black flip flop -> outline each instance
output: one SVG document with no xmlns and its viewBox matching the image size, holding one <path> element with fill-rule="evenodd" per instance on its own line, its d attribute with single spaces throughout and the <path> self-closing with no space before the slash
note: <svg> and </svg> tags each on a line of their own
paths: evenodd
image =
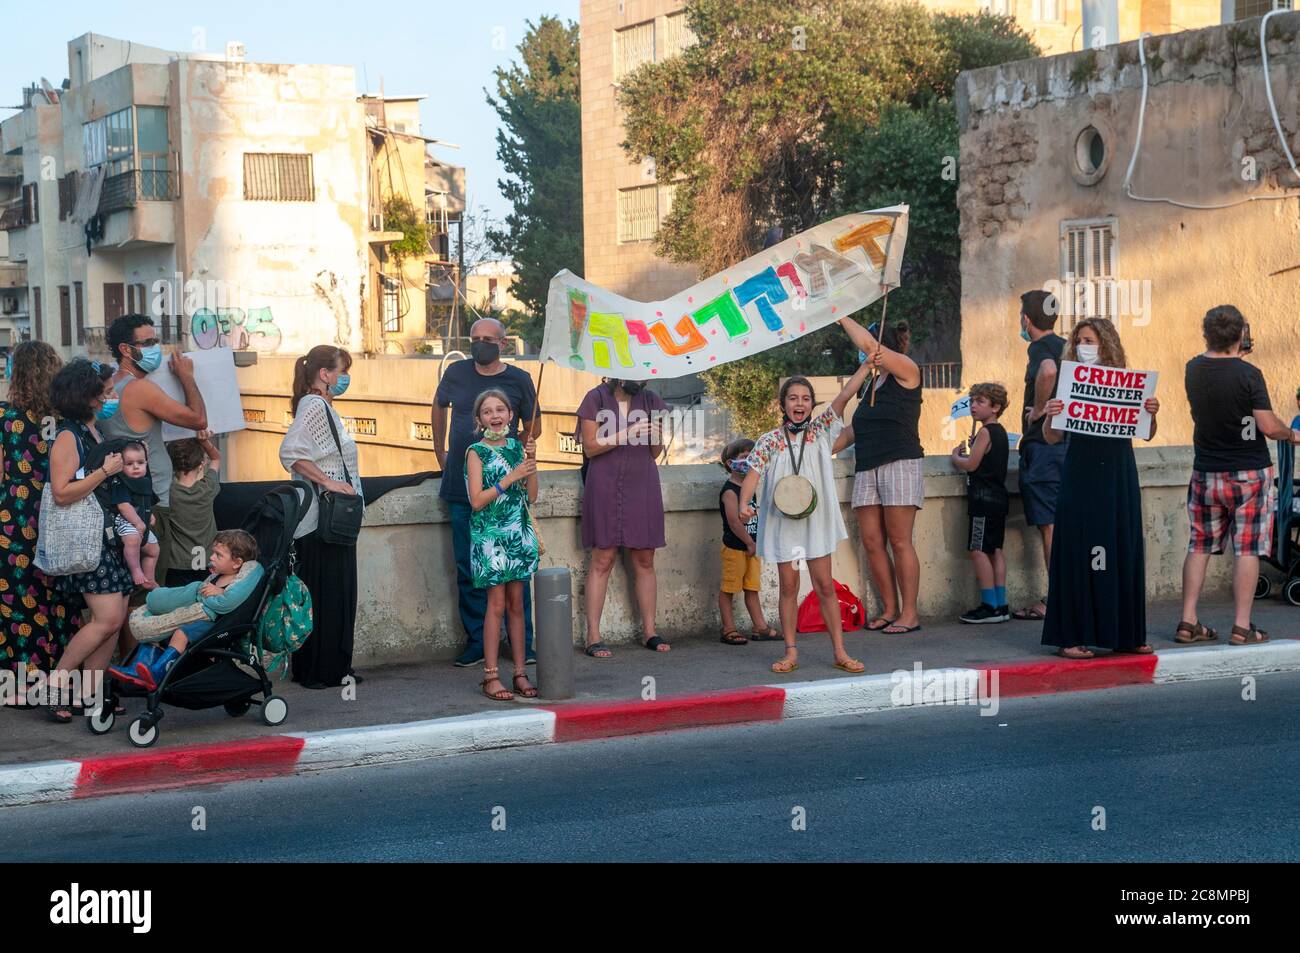
<svg viewBox="0 0 1300 953">
<path fill-rule="evenodd" d="M 867 631 L 876 632 L 881 631 L 889 626 L 894 624 L 896 620 L 892 619 L 887 619 L 882 616 L 877 620 L 882 624 L 878 625 L 868 625 L 863 628 Z"/>
<path fill-rule="evenodd" d="M 914 626 L 902 626 L 897 631 L 891 632 L 886 631 L 890 626 L 882 627 L 879 631 L 885 634 L 894 635 L 900 635 L 913 633 L 921 630 L 922 626 L 918 624 Z M 890 623 L 890 625 L 895 625 L 898 623 Z"/>
<path fill-rule="evenodd" d="M 612 651 L 606 646 L 602 640 L 587 646 L 585 649 L 585 654 L 593 658 L 600 659 L 606 659 L 614 657 Z M 602 650 L 609 652 L 611 654 L 602 656 L 595 653 Z"/>
<path fill-rule="evenodd" d="M 645 648 L 652 651 L 658 652 L 658 646 L 663 645 L 670 645 L 667 641 L 656 635 L 651 637 L 650 639 L 642 643 Z"/>
</svg>

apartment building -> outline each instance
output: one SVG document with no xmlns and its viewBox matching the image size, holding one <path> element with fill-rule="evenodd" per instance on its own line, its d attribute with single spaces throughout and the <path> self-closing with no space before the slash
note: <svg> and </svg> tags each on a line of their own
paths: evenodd
<svg viewBox="0 0 1300 953">
<path fill-rule="evenodd" d="M 323 342 L 361 353 L 383 352 L 386 328 L 425 330 L 425 305 L 429 262 L 446 258 L 446 211 L 458 211 L 446 183 L 458 183 L 463 208 L 464 175 L 426 161 L 415 96 L 386 102 L 358 95 L 352 67 L 246 62 L 241 44 L 231 44 L 224 55 L 177 53 L 90 33 L 68 43 L 68 78 L 57 90 L 46 84 L 25 90 L 21 111 L 0 123 L 0 267 L 0 313 L 11 308 L 10 337 L 44 339 L 67 355 L 101 350 L 105 326 L 122 313 L 148 311 L 165 339 L 201 349 L 220 345 L 269 354 L 296 354 Z M 441 222 L 443 238 L 407 256 L 398 269 L 385 246 L 406 236 L 385 231 L 383 205 L 396 191 L 406 195 L 417 219 Z"/>
</svg>

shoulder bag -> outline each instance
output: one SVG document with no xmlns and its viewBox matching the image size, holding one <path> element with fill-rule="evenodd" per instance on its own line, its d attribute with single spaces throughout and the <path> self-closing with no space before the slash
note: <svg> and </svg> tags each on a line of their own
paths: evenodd
<svg viewBox="0 0 1300 953">
<path fill-rule="evenodd" d="M 93 571 L 99 567 L 104 541 L 105 514 L 94 492 L 67 506 L 58 505 L 53 497 L 51 480 L 47 479 L 42 491 L 41 507 L 38 522 L 37 546 L 34 560 L 35 566 L 50 576 L 63 576 Z M 85 456 L 80 437 L 75 431 L 69 430 L 77 441 L 79 468 Z"/>
<path fill-rule="evenodd" d="M 320 541 L 332 545 L 355 546 L 364 515 L 364 502 L 360 493 L 353 495 L 344 495 L 325 490 L 319 490 L 319 516 L 317 534 Z M 346 482 L 352 483 L 333 414 L 327 404 L 326 410 L 328 423 L 343 465 Z"/>
</svg>

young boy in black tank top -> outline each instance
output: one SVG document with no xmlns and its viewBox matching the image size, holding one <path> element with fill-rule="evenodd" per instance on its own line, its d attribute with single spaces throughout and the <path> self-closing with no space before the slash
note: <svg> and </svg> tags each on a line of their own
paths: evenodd
<svg viewBox="0 0 1300 953">
<path fill-rule="evenodd" d="M 755 541 L 757 533 L 757 514 L 747 523 L 739 517 L 740 504 L 739 491 L 748 468 L 747 457 L 754 446 L 754 440 L 740 439 L 731 442 L 724 448 L 720 462 L 729 475 L 719 494 L 719 504 L 723 533 L 721 586 L 718 599 L 721 621 L 721 641 L 726 644 L 741 645 L 750 641 L 782 641 L 782 636 L 766 622 L 759 600 L 761 561 L 755 554 Z M 736 630 L 732 605 L 735 593 L 742 592 L 754 628 L 748 639 Z"/>
<path fill-rule="evenodd" d="M 998 420 L 1008 403 L 1007 388 L 995 383 L 979 383 L 970 388 L 972 417 L 983 425 L 965 454 L 961 445 L 953 450 L 952 462 L 957 469 L 968 474 L 968 547 L 981 592 L 981 604 L 959 617 L 963 623 L 977 624 L 1005 622 L 1011 619 L 1006 597 L 1006 571 L 1003 546 L 1009 499 L 1005 485 L 1009 452 L 1008 434 Z"/>
</svg>

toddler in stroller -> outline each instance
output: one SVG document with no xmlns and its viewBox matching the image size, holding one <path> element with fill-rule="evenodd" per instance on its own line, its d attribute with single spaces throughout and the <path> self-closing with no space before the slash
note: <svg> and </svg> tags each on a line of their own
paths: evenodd
<svg viewBox="0 0 1300 953">
<path fill-rule="evenodd" d="M 139 620 L 141 629 L 163 616 L 189 619 L 174 628 L 165 648 L 161 648 L 161 638 L 166 638 L 165 629 L 158 641 L 146 641 L 147 636 L 140 632 L 135 633 L 141 641 L 137 650 L 123 665 L 110 668 L 108 673 L 116 679 L 153 691 L 190 643 L 212 630 L 218 617 L 234 610 L 254 593 L 262 579 L 264 569 L 256 562 L 259 547 L 253 536 L 244 530 L 227 530 L 217 534 L 212 545 L 209 563 L 210 576 L 203 582 L 195 582 L 183 587 L 156 589 L 149 593 L 146 603 L 147 612 Z"/>
</svg>

